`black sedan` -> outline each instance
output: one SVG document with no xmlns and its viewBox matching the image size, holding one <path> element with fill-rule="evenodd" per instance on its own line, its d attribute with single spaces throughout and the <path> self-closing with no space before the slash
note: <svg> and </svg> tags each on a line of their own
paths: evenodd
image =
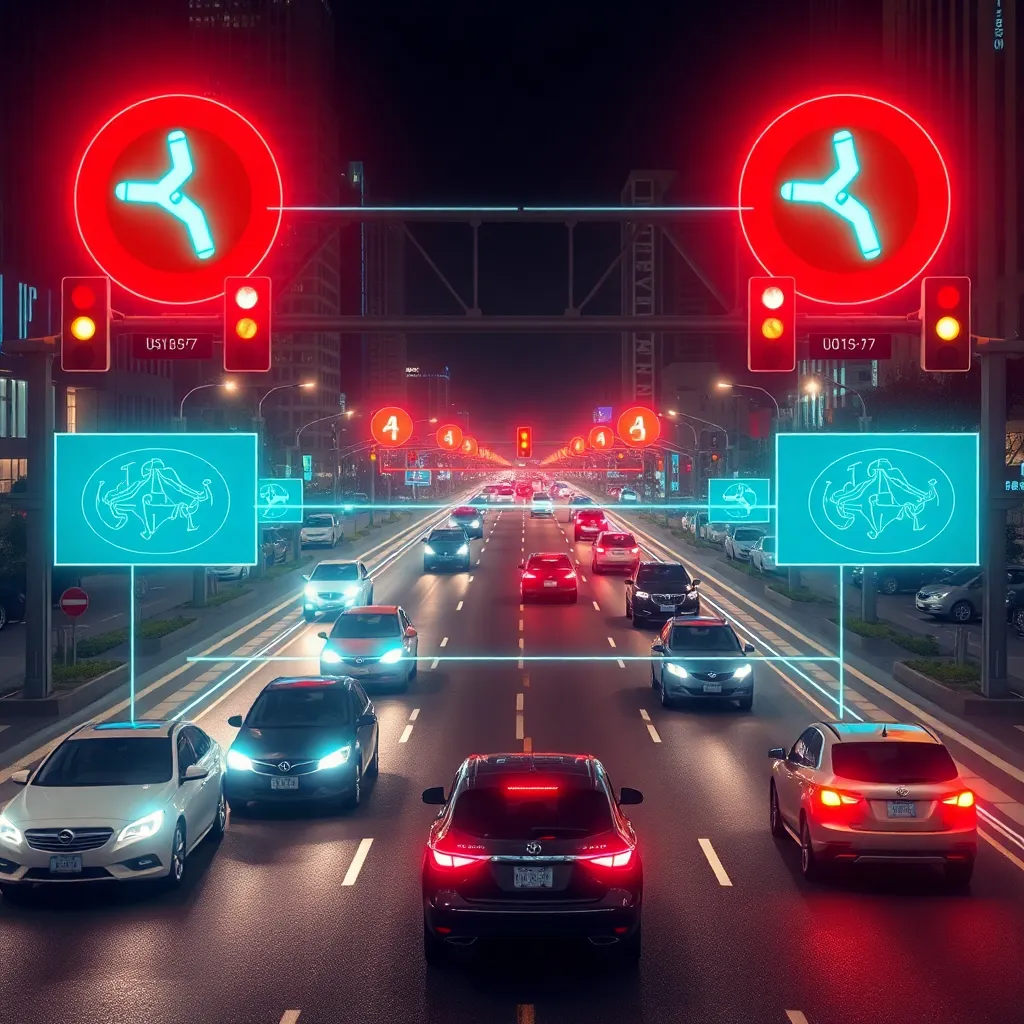
<svg viewBox="0 0 1024 1024">
<path fill-rule="evenodd" d="M 454 528 L 440 528 L 432 530 L 424 542 L 423 553 L 423 571 L 428 572 L 444 569 L 455 571 L 468 571 L 471 566 L 471 555 L 469 538 L 461 527 Z"/>
<path fill-rule="evenodd" d="M 700 601 L 698 589 L 701 579 L 692 579 L 684 566 L 680 563 L 641 561 L 626 582 L 625 614 L 636 628 L 648 623 L 662 623 L 677 615 L 700 615 Z"/>
<path fill-rule="evenodd" d="M 471 755 L 461 766 L 447 798 L 441 786 L 425 790 L 422 801 L 442 807 L 431 828 L 422 861 L 423 931 L 424 953 L 428 963 L 440 963 L 451 948 L 471 945 L 480 938 L 579 939 L 610 950 L 634 965 L 640 957 L 643 872 L 634 829 L 620 807 L 643 802 L 642 793 L 624 787 L 616 799 L 602 764 L 590 755 L 516 754 Z"/>
<path fill-rule="evenodd" d="M 332 801 L 352 810 L 361 803 L 363 778 L 377 775 L 379 731 L 374 707 L 358 683 L 349 677 L 281 677 L 268 682 L 244 718 L 238 714 L 228 719 L 228 724 L 240 729 L 227 754 L 225 793 L 232 810 L 237 813 L 250 803 Z"/>
</svg>

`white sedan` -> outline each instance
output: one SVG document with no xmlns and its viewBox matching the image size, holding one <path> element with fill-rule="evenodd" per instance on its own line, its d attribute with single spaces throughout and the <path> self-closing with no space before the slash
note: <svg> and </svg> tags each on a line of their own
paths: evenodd
<svg viewBox="0 0 1024 1024">
<path fill-rule="evenodd" d="M 0 892 L 8 899 L 24 896 L 34 884 L 160 879 L 171 887 L 180 886 L 185 877 L 187 857 L 207 835 L 220 838 L 226 826 L 227 808 L 224 793 L 224 752 L 217 742 L 191 722 L 143 721 L 103 722 L 82 725 L 57 746 L 34 772 L 19 771 L 10 780 L 23 787 L 0 814 Z"/>
</svg>

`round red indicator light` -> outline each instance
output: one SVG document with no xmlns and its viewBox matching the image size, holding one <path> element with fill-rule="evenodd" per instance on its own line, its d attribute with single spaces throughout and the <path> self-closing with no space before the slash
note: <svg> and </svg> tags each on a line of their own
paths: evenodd
<svg viewBox="0 0 1024 1024">
<path fill-rule="evenodd" d="M 75 286 L 72 290 L 70 296 L 71 304 L 77 309 L 82 310 L 90 308 L 95 304 L 96 298 L 95 294 L 92 288 L 83 284 Z"/>
<path fill-rule="evenodd" d="M 951 285 L 946 285 L 939 288 L 936 294 L 936 302 L 940 309 L 955 309 L 960 302 L 961 298 L 959 289 Z"/>
</svg>

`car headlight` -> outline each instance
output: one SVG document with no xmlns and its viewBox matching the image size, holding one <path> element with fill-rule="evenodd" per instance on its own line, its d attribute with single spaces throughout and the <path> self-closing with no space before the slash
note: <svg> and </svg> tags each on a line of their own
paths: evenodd
<svg viewBox="0 0 1024 1024">
<path fill-rule="evenodd" d="M 394 664 L 401 660 L 404 653 L 403 648 L 396 648 L 386 652 L 380 659 L 381 664 Z"/>
<path fill-rule="evenodd" d="M 948 597 L 951 591 L 946 590 L 942 591 L 935 592 L 929 595 L 926 595 L 926 599 L 936 599 L 940 600 L 944 599 Z"/>
<path fill-rule="evenodd" d="M 471 528 L 475 528 L 474 529 L 478 528 L 482 525 L 481 524 L 480 520 L 473 520 L 471 523 Z"/>
<path fill-rule="evenodd" d="M 752 673 L 752 666 L 748 663 L 741 666 L 734 672 L 734 680 L 741 680 L 746 678 Z"/>
<path fill-rule="evenodd" d="M 424 547 L 424 553 L 431 556 L 435 554 L 434 550 L 428 543 Z"/>
<path fill-rule="evenodd" d="M 325 663 L 334 664 L 340 663 L 342 659 L 341 655 L 333 649 L 325 647 L 321 653 L 320 660 Z"/>
<path fill-rule="evenodd" d="M 317 588 L 310 584 L 307 584 L 304 589 L 304 594 L 307 599 L 311 600 L 316 600 L 318 593 Z"/>
<path fill-rule="evenodd" d="M 688 673 L 686 669 L 680 665 L 671 662 L 667 662 L 666 667 L 670 673 L 680 678 L 688 678 Z"/>
<path fill-rule="evenodd" d="M 7 818 L 6 814 L 0 814 L 0 841 L 14 847 L 20 847 L 22 840 L 22 832 Z"/>
<path fill-rule="evenodd" d="M 226 762 L 228 769 L 240 771 L 249 771 L 253 770 L 253 764 L 251 759 L 237 750 L 233 749 L 229 749 L 226 758 Z"/>
<path fill-rule="evenodd" d="M 344 593 L 346 597 L 353 597 L 359 594 L 360 590 L 360 585 L 350 585 L 344 589 Z"/>
<path fill-rule="evenodd" d="M 649 599 L 650 595 L 648 592 L 637 590 L 634 595 L 635 598 L 645 599 Z"/>
<path fill-rule="evenodd" d="M 457 551 L 457 554 L 461 555 L 465 555 L 469 553 L 469 546 L 466 544 L 462 544 Z"/>
<path fill-rule="evenodd" d="M 349 759 L 351 751 L 350 745 L 346 745 L 330 753 L 318 761 L 318 770 L 331 769 L 339 767 L 347 763 Z"/>
<path fill-rule="evenodd" d="M 164 814 L 163 810 L 157 810 L 134 821 L 121 830 L 117 838 L 117 845 L 123 845 L 150 838 L 160 831 L 164 821 Z"/>
</svg>

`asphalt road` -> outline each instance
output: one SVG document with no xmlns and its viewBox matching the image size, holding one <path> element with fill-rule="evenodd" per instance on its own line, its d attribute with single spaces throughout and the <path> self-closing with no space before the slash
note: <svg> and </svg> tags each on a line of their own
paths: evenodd
<svg viewBox="0 0 1024 1024">
<path fill-rule="evenodd" d="M 250 1024 L 368 1022 L 595 1024 L 631 1022 L 774 1022 L 798 1024 L 1005 1022 L 1023 1016 L 1024 850 L 1008 856 L 983 841 L 970 894 L 951 894 L 936 875 L 861 872 L 812 885 L 801 880 L 796 846 L 774 842 L 767 828 L 768 747 L 791 744 L 807 722 L 821 716 L 788 668 L 759 671 L 753 712 L 726 706 L 666 712 L 650 687 L 647 663 L 621 660 L 647 654 L 653 637 L 625 621 L 622 579 L 590 575 L 588 546 L 567 541 L 565 518 L 532 521 L 518 508 L 492 514 L 471 574 L 423 576 L 417 544 L 378 572 L 375 599 L 403 604 L 420 632 L 421 673 L 409 694 L 375 694 L 381 725 L 380 776 L 358 811 L 348 815 L 276 812 L 233 819 L 219 848 L 207 842 L 189 863 L 190 879 L 178 894 L 103 889 L 49 892 L 24 908 L 0 904 L 0 977 L 5 1021 L 143 1024 L 186 1021 Z M 470 752 L 525 749 L 591 752 L 603 760 L 615 785 L 640 788 L 646 801 L 632 810 L 646 869 L 644 951 L 639 970 L 630 971 L 558 946 L 497 948 L 443 969 L 428 969 L 422 960 L 418 867 L 432 811 L 419 800 L 425 786 L 449 784 L 458 762 Z M 293 630 L 276 651 L 307 662 L 264 663 L 245 669 L 190 713 L 224 745 L 234 736 L 226 718 L 246 711 L 260 688 L 273 676 L 315 670 L 321 624 L 306 625 L 291 611 L 272 627 Z M 582 562 L 579 604 L 520 608 L 516 565 L 526 552 L 572 550 Z M 744 626 L 757 633 L 757 609 L 751 609 Z M 556 661 L 567 656 L 602 657 L 601 662 Z"/>
</svg>

